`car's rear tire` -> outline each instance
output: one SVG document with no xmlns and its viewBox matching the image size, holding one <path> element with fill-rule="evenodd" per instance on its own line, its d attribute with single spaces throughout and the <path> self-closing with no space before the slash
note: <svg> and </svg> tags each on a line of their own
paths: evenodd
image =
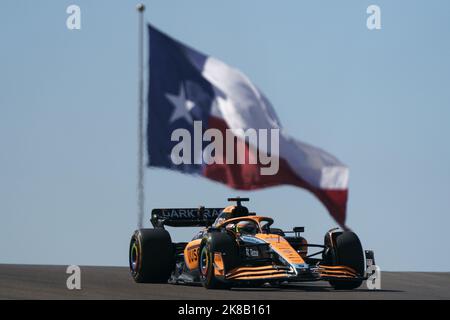
<svg viewBox="0 0 450 320">
<path fill-rule="evenodd" d="M 174 247 L 171 241 L 170 235 L 165 229 L 140 229 L 135 231 L 130 241 L 129 256 L 129 263 L 131 274 L 134 280 L 139 283 L 160 283 L 167 282 L 174 268 Z"/>
<path fill-rule="evenodd" d="M 237 266 L 239 262 L 239 253 L 237 245 L 234 239 L 230 234 L 221 232 L 211 234 L 209 239 L 205 240 L 200 247 L 199 260 L 199 266 L 200 280 L 203 286 L 208 289 L 230 289 L 231 284 L 220 280 L 215 276 L 214 261 L 214 253 L 218 252 L 222 253 L 222 257 L 225 271 L 226 272 Z"/>
<path fill-rule="evenodd" d="M 355 270 L 359 277 L 364 275 L 364 255 L 361 243 L 356 234 L 352 232 L 347 231 L 336 235 L 335 244 L 332 250 L 333 259 L 335 265 L 341 265 L 349 267 Z M 333 280 L 329 283 L 337 290 L 349 290 L 357 288 L 362 284 L 362 280 Z"/>
</svg>

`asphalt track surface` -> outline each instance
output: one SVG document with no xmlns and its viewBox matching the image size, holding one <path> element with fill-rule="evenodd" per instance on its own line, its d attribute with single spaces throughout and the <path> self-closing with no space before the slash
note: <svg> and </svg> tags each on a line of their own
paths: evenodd
<svg viewBox="0 0 450 320">
<path fill-rule="evenodd" d="M 0 264 L 0 299 L 178 299 L 199 299 L 250 300 L 281 299 L 285 300 L 322 299 L 450 299 L 450 273 L 418 272 L 383 272 L 381 278 L 382 290 L 374 291 L 367 289 L 365 283 L 358 289 L 349 291 L 335 291 L 325 282 L 301 283 L 293 283 L 281 288 L 239 288 L 228 290 L 207 290 L 199 286 L 192 286 L 161 284 L 136 284 L 129 275 L 128 267 L 109 267 L 81 266 L 81 290 L 68 290 L 66 284 L 67 277 L 66 266 L 24 265 Z"/>
</svg>

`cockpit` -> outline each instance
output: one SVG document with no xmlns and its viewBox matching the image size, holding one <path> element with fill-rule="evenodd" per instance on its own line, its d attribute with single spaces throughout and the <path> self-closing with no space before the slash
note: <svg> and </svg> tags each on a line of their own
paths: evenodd
<svg viewBox="0 0 450 320">
<path fill-rule="evenodd" d="M 270 227 L 273 223 L 273 219 L 267 217 L 259 216 L 249 216 L 247 217 L 243 217 L 226 220 L 220 223 L 215 227 L 226 229 L 242 235 L 254 235 L 260 233 L 270 233 Z"/>
<path fill-rule="evenodd" d="M 258 233 L 260 233 L 260 229 L 258 223 L 252 220 L 242 220 L 240 221 L 236 221 L 236 223 L 231 223 L 226 225 L 225 227 L 227 230 L 231 230 L 242 235 L 255 235 Z"/>
</svg>

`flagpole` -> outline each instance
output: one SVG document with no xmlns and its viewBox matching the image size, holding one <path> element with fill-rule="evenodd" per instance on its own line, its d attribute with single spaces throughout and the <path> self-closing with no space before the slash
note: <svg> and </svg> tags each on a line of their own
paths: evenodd
<svg viewBox="0 0 450 320">
<path fill-rule="evenodd" d="M 144 187 L 144 134 L 143 130 L 144 126 L 144 98 L 143 94 L 144 76 L 143 46 L 144 28 L 144 14 L 145 8 L 144 4 L 140 3 L 136 7 L 139 16 L 138 27 L 139 31 L 138 48 L 138 107 L 138 165 L 137 194 L 138 210 L 137 225 L 139 229 L 143 227 L 145 198 Z"/>
</svg>

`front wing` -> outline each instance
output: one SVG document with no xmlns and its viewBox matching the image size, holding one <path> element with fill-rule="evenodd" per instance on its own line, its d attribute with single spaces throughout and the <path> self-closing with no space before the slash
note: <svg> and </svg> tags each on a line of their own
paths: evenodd
<svg viewBox="0 0 450 320">
<path fill-rule="evenodd" d="M 261 283 L 292 282 L 296 282 L 317 281 L 321 280 L 325 281 L 338 280 L 366 280 L 367 277 L 358 275 L 352 268 L 344 266 L 327 266 L 323 265 L 316 267 L 311 267 L 295 270 L 291 267 L 285 266 L 270 265 L 260 266 L 243 266 L 235 268 L 225 274 L 223 269 L 216 265 L 215 268 L 216 277 L 224 282 L 229 282 L 237 284 L 242 283 Z M 169 282 L 175 284 L 182 284 L 199 283 L 199 275 L 196 270 L 193 272 L 188 270 L 182 265 L 178 265 L 179 271 L 173 274 Z"/>
<path fill-rule="evenodd" d="M 230 281 L 234 282 L 243 281 L 262 281 L 266 282 L 281 281 L 299 282 L 304 281 L 313 281 L 324 280 L 328 281 L 333 280 L 365 280 L 366 278 L 358 275 L 352 268 L 345 266 L 327 266 L 323 265 L 316 267 L 293 270 L 293 268 L 284 266 L 266 265 L 268 266 L 250 267 L 237 267 L 222 277 L 223 281 Z"/>
</svg>

